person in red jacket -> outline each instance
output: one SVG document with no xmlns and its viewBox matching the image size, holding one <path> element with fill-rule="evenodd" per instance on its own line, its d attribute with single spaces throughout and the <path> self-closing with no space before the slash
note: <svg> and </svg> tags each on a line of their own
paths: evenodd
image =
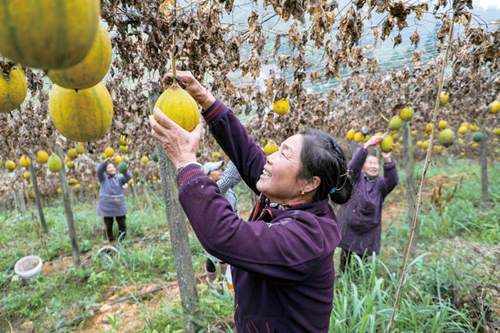
<svg viewBox="0 0 500 333">
<path fill-rule="evenodd" d="M 347 203 L 351 192 L 351 184 L 348 175 L 346 158 L 342 149 L 329 134 L 315 130 L 305 130 L 286 139 L 274 154 L 267 156 L 248 134 L 236 115 L 197 81 L 190 73 L 177 71 L 177 75 L 186 85 L 186 90 L 204 109 L 202 114 L 217 142 L 237 168 L 244 181 L 260 197 L 248 221 L 239 218 L 229 203 L 220 193 L 217 184 L 206 176 L 196 158 L 203 125 L 188 133 L 156 108 L 155 113 L 163 127 L 151 115 L 152 136 L 158 140 L 177 169 L 177 184 L 179 188 L 179 200 L 202 246 L 210 253 L 231 265 L 231 273 L 235 294 L 235 315 L 236 331 L 241 333 L 272 332 L 328 332 L 333 302 L 334 281 L 335 277 L 333 255 L 340 241 L 340 230 L 333 210 L 329 203 L 329 199 L 338 204 Z"/>
</svg>

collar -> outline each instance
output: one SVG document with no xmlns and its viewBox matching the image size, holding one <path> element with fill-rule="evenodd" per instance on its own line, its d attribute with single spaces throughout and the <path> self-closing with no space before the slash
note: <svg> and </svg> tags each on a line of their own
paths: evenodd
<svg viewBox="0 0 500 333">
<path fill-rule="evenodd" d="M 265 201 L 266 207 L 267 208 L 271 208 L 281 210 L 286 210 L 295 207 L 299 206 L 301 204 L 286 204 L 272 203 L 267 197 Z"/>
<path fill-rule="evenodd" d="M 272 214 L 272 218 L 276 218 L 282 215 L 289 214 L 288 211 L 299 210 L 306 211 L 314 215 L 320 216 L 332 214 L 334 216 L 333 210 L 329 204 L 329 197 L 321 201 L 295 205 L 289 205 L 294 209 L 280 208 L 275 208 L 267 206 L 267 202 L 271 201 L 261 193 L 258 201 L 251 216 L 251 221 L 257 221 L 264 211 L 264 210 L 268 210 Z"/>
<path fill-rule="evenodd" d="M 367 176 L 367 175 L 363 173 L 364 177 L 368 182 L 373 183 L 376 181 L 376 178 L 372 179 Z"/>
</svg>

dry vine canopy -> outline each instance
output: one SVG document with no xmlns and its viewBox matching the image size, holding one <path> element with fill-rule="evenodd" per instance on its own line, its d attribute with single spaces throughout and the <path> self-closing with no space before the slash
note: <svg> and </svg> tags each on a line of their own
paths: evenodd
<svg viewBox="0 0 500 333">
<path fill-rule="evenodd" d="M 357 131 L 366 125 L 373 133 L 387 129 L 386 120 L 399 112 L 402 107 L 410 105 L 417 111 L 411 124 L 412 128 L 421 131 L 430 118 L 438 88 L 438 78 L 444 55 L 444 45 L 451 43 L 450 63 L 446 74 L 444 88 L 450 95 L 449 102 L 440 114 L 455 130 L 463 122 L 475 123 L 484 118 L 493 128 L 498 120 L 487 113 L 487 105 L 498 97 L 500 86 L 500 25 L 496 22 L 487 22 L 474 12 L 472 0 L 413 1 L 409 2 L 385 0 L 321 1 L 266 0 L 262 2 L 196 0 L 191 2 L 166 0 L 102 0 L 101 16 L 107 25 L 112 40 L 113 56 L 112 66 L 104 81 L 113 98 L 114 110 L 113 124 L 103 139 L 85 144 L 86 154 L 78 159 L 72 176 L 82 182 L 91 182 L 93 170 L 106 146 L 118 149 L 118 138 L 123 134 L 131 139 L 127 155 L 130 168 L 139 167 L 145 180 L 159 174 L 156 164 L 140 165 L 140 155 L 153 153 L 155 145 L 149 134 L 147 119 L 149 113 L 148 98 L 151 91 L 159 89 L 160 78 L 168 71 L 172 51 L 177 61 L 177 69 L 190 71 L 238 114 L 242 115 L 249 132 L 258 143 L 271 138 L 278 142 L 304 127 L 312 127 L 327 131 L 340 138 L 351 128 Z M 9 114 L 1 114 L 0 153 L 3 160 L 26 154 L 34 156 L 39 149 L 48 150 L 47 140 L 53 145 L 58 135 L 48 115 L 48 94 L 51 84 L 42 71 L 25 68 L 29 91 L 28 98 L 19 109 Z M 213 152 L 220 150 L 206 132 L 201 147 L 202 159 L 210 159 Z M 290 99 L 291 109 L 287 115 L 279 116 L 272 112 L 272 102 L 284 98 Z M 55 192 L 51 175 L 39 169 L 43 191 Z M 387 53 L 400 52 L 406 60 L 387 65 Z M 1 57 L 0 65 L 4 76 L 14 64 Z M 456 23 L 456 33 L 451 41 L 447 38 L 452 18 Z M 13 176 L 3 183 L 4 191 L 17 179 Z M 75 144 L 66 140 L 63 149 L 73 148 Z M 176 38 L 175 48 L 171 49 L 174 34 Z"/>
</svg>

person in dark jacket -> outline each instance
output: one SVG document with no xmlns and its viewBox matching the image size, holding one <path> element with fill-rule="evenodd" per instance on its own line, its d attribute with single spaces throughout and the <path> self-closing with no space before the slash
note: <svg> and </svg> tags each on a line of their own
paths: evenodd
<svg viewBox="0 0 500 333">
<path fill-rule="evenodd" d="M 380 250 L 382 223 L 382 207 L 384 199 L 398 184 L 399 180 L 395 162 L 391 158 L 392 151 L 380 153 L 385 162 L 383 166 L 384 170 L 384 176 L 380 176 L 380 165 L 378 159 L 374 156 L 368 155 L 368 148 L 377 144 L 383 138 L 375 135 L 357 150 L 349 164 L 349 169 L 352 173 L 351 178 L 354 188 L 353 195 L 347 204 L 340 207 L 337 213 L 342 232 L 342 239 L 339 246 L 342 248 L 341 255 L 340 269 L 343 273 L 350 262 L 353 253 L 365 258 L 374 253 L 378 255 Z"/>
<path fill-rule="evenodd" d="M 129 170 L 124 174 L 117 174 L 115 165 L 108 162 L 113 158 L 107 158 L 98 165 L 97 170 L 97 177 L 100 183 L 100 188 L 98 205 L 96 211 L 97 216 L 103 216 L 105 225 L 104 234 L 106 243 L 114 240 L 113 233 L 113 220 L 116 219 L 119 229 L 119 240 L 123 240 L 126 235 L 126 214 L 128 213 L 124 194 L 123 185 L 133 177 Z"/>
<path fill-rule="evenodd" d="M 347 161 L 341 148 L 329 134 L 315 130 L 306 130 L 285 140 L 274 154 L 267 156 L 248 134 L 234 113 L 204 87 L 188 72 L 177 71 L 177 75 L 186 85 L 186 90 L 204 109 L 202 114 L 217 142 L 237 168 L 244 181 L 260 197 L 248 221 L 241 219 L 234 213 L 230 204 L 220 193 L 217 184 L 206 176 L 196 159 L 202 128 L 201 124 L 192 132 L 185 131 L 156 108 L 155 113 L 163 127 L 151 116 L 152 136 L 157 139 L 177 168 L 177 184 L 179 188 L 179 200 L 202 246 L 211 254 L 230 264 L 235 294 L 235 319 L 237 332 L 328 332 L 332 307 L 335 276 L 333 258 L 334 251 L 340 241 L 340 230 L 333 210 L 329 203 L 329 197 L 337 204 L 344 204 L 350 198 L 351 186 L 347 170 Z"/>
</svg>

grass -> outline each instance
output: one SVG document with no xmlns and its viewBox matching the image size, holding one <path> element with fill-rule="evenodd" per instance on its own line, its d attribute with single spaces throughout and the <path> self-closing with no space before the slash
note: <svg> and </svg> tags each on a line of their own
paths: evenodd
<svg viewBox="0 0 500 333">
<path fill-rule="evenodd" d="M 9 231 L 0 233 L 0 294 L 0 332 L 9 332 L 8 320 L 16 331 L 23 331 L 22 327 L 31 321 L 35 323 L 35 332 L 44 332 L 84 314 L 85 318 L 72 326 L 57 330 L 63 332 L 83 330 L 93 327 L 95 332 L 129 331 L 150 333 L 157 332 L 182 332 L 186 314 L 175 293 L 166 290 L 138 299 L 133 299 L 113 308 L 93 314 L 93 310 L 114 300 L 141 292 L 143 287 L 166 286 L 177 280 L 163 204 L 152 196 L 154 210 L 150 210 L 141 196 L 135 211 L 127 215 L 128 239 L 138 242 L 118 244 L 119 262 L 95 257 L 96 249 L 102 245 L 102 220 L 95 216 L 95 204 L 78 202 L 74 210 L 75 222 L 81 250 L 89 251 L 82 255 L 83 267 L 75 270 L 65 257 L 53 261 L 52 271 L 40 275 L 28 286 L 11 283 L 12 274 L 7 276 L 3 274 L 9 266 L 25 255 L 36 254 L 44 259 L 57 257 L 71 252 L 66 230 L 66 222 L 63 207 L 58 201 L 44 210 L 50 233 L 45 237 L 46 246 L 40 241 L 39 228 L 29 214 L 0 217 L 0 228 Z M 500 278 L 496 265 L 500 262 L 500 252 L 495 246 L 500 241 L 499 208 L 500 169 L 490 167 L 490 202 L 485 205 L 481 201 L 479 167 L 463 159 L 450 165 L 435 164 L 429 170 L 429 177 L 450 177 L 443 188 L 442 202 L 461 178 L 450 176 L 464 175 L 464 180 L 440 217 L 440 208 L 430 202 L 430 191 L 426 192 L 420 215 L 420 245 L 412 257 L 395 323 L 398 332 L 484 332 L 488 324 L 500 319 L 493 309 L 500 309 L 499 295 L 484 286 L 498 285 Z M 381 255 L 366 262 L 354 259 L 350 270 L 336 281 L 330 332 L 383 332 L 388 325 L 399 280 L 403 249 L 409 230 L 402 207 L 390 214 L 383 234 Z M 199 283 L 200 311 L 194 319 L 198 326 L 197 332 L 234 332 L 233 297 L 227 292 L 216 292 Z M 204 274 L 204 251 L 190 229 L 190 242 L 196 274 Z M 241 183 L 235 190 L 240 199 L 239 205 L 242 216 L 248 216 L 252 201 L 250 193 Z M 404 194 L 399 185 L 386 202 L 397 200 Z M 132 206 L 132 197 L 127 195 L 129 211 Z M 406 179 L 401 172 L 402 183 Z M 152 236 L 157 238 L 140 240 Z"/>
</svg>

